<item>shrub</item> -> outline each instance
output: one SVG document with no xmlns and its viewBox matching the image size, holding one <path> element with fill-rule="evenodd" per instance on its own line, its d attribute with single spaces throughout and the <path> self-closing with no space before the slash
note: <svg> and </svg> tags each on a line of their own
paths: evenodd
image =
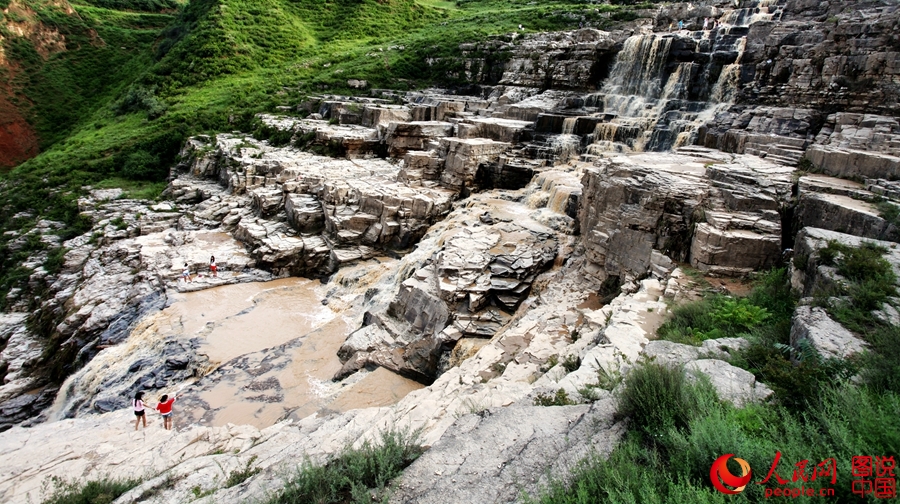
<svg viewBox="0 0 900 504">
<path fill-rule="evenodd" d="M 549 394 L 539 393 L 533 400 L 533 404 L 536 406 L 564 406 L 577 404 L 576 401 L 572 400 L 564 389 L 560 388 L 556 392 L 555 394 Z"/>
<path fill-rule="evenodd" d="M 386 487 L 389 482 L 401 474 L 402 470 L 420 456 L 423 450 L 417 443 L 418 434 L 392 430 L 381 433 L 380 444 L 364 443 L 359 449 L 348 449 L 324 466 L 316 466 L 306 461 L 297 474 L 287 482 L 281 494 L 269 501 L 273 504 L 313 503 L 320 504 L 352 502 L 370 502 L 374 493 L 375 501 L 381 502 L 386 501 L 387 495 Z"/>
<path fill-rule="evenodd" d="M 862 356 L 861 361 L 863 379 L 873 389 L 880 392 L 892 392 L 900 395 L 900 328 L 894 326 L 880 325 L 873 330 L 868 332 L 866 338 L 871 347 L 871 351 Z"/>
<path fill-rule="evenodd" d="M 754 304 L 747 298 L 736 299 L 721 295 L 711 295 L 702 300 L 679 306 L 674 309 L 672 318 L 661 326 L 657 332 L 660 338 L 682 343 L 696 345 L 707 339 L 741 336 L 771 318 L 771 313 L 765 308 Z"/>
<path fill-rule="evenodd" d="M 619 397 L 619 413 L 630 418 L 630 427 L 645 436 L 647 440 L 654 440 L 670 429 L 684 429 L 693 417 L 701 411 L 703 405 L 716 396 L 710 386 L 703 382 L 696 384 L 689 383 L 681 367 L 672 367 L 650 362 L 634 369 L 624 378 L 625 386 Z"/>
<path fill-rule="evenodd" d="M 247 462 L 243 468 L 235 470 L 229 473 L 229 475 L 225 482 L 225 489 L 240 484 L 261 471 L 259 467 L 253 469 L 252 465 L 258 457 L 254 454 Z"/>
<path fill-rule="evenodd" d="M 547 504 L 609 502 L 613 503 L 726 502 L 754 502 L 763 500 L 764 486 L 750 484 L 740 496 L 726 496 L 714 490 L 709 483 L 710 464 L 720 456 L 729 452 L 748 461 L 754 472 L 754 482 L 763 479 L 778 452 L 783 453 L 778 469 L 780 476 L 791 479 L 795 463 L 805 459 L 812 465 L 833 457 L 837 463 L 836 503 L 852 501 L 850 463 L 853 456 L 861 454 L 895 454 L 900 446 L 900 431 L 889 427 L 900 412 L 900 397 L 893 393 L 881 394 L 844 382 L 820 388 L 821 406 L 802 413 L 792 413 L 768 404 L 753 404 L 738 409 L 727 403 L 703 400 L 703 414 L 694 415 L 683 428 L 670 428 L 650 441 L 639 431 L 632 429 L 607 459 L 595 454 L 582 461 L 567 480 L 555 480 L 535 498 L 526 501 Z M 819 502 L 801 497 L 797 502 Z"/>
<path fill-rule="evenodd" d="M 43 500 L 43 504 L 109 504 L 138 484 L 140 480 L 119 480 L 107 478 L 80 483 L 76 481 L 70 481 L 54 476 L 49 480 L 50 494 Z"/>
<path fill-rule="evenodd" d="M 133 112 L 146 111 L 149 119 L 155 119 L 161 116 L 166 112 L 167 108 L 166 104 L 156 96 L 156 88 L 137 85 L 131 85 L 128 89 L 123 97 L 116 105 L 114 110 L 117 116 Z"/>
<path fill-rule="evenodd" d="M 562 367 L 566 370 L 567 373 L 570 373 L 578 369 L 581 365 L 581 360 L 580 356 L 574 354 L 570 354 L 565 356 L 561 362 Z"/>
<path fill-rule="evenodd" d="M 48 256 L 44 264 L 44 269 L 51 274 L 55 274 L 59 272 L 64 264 L 64 257 L 67 251 L 66 247 L 61 247 L 51 250 L 48 254 Z"/>
<path fill-rule="evenodd" d="M 165 169 L 161 166 L 159 157 L 151 154 L 143 149 L 132 153 L 127 156 L 121 171 L 123 177 L 133 180 L 154 180 L 158 179 L 164 175 Z"/>
</svg>

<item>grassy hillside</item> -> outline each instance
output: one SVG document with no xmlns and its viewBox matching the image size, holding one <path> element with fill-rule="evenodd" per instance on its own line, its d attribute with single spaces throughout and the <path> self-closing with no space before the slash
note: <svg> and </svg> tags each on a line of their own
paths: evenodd
<svg viewBox="0 0 900 504">
<path fill-rule="evenodd" d="M 14 0 L 30 2 L 42 23 L 66 34 L 67 51 L 55 53 L 44 59 L 25 39 L 5 38 L 3 45 L 10 58 L 29 70 L 12 77 L 24 100 L 32 103 L 30 121 L 41 138 L 44 152 L 0 176 L 0 229 L 28 230 L 41 217 L 67 222 L 66 236 L 82 232 L 89 223 L 79 221 L 75 203 L 84 185 L 121 186 L 144 196 L 157 195 L 186 135 L 248 128 L 254 113 L 292 104 L 308 92 L 352 92 L 345 87 L 348 78 L 366 79 L 373 87 L 414 88 L 460 81 L 453 58 L 460 43 L 514 31 L 522 23 L 528 32 L 573 28 L 582 23 L 603 28 L 634 15 L 625 7 L 593 4 L 580 0 L 539 2 L 512 0 L 194 0 L 179 7 L 173 0 L 98 0 L 73 5 L 71 14 L 38 0 Z M 32 250 L 30 244 L 14 253 L 8 248 L 10 236 L 0 235 L 0 308 L 9 289 L 22 284 L 28 273 L 16 267 Z"/>
</svg>

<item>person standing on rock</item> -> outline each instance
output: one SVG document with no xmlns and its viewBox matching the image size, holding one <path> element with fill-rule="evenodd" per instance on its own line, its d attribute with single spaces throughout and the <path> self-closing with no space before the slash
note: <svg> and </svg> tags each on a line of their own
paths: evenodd
<svg viewBox="0 0 900 504">
<path fill-rule="evenodd" d="M 215 257 L 211 255 L 209 268 L 211 273 L 213 277 L 217 277 L 217 266 L 216 262 Z"/>
<path fill-rule="evenodd" d="M 678 27 L 679 31 L 683 30 L 684 28 L 684 22 L 683 20 L 679 20 L 678 23 Z"/>
<path fill-rule="evenodd" d="M 172 411 L 174 403 L 178 397 L 177 393 L 170 399 L 165 393 L 160 399 L 159 403 L 156 405 L 156 409 L 161 415 L 164 421 L 164 428 L 167 430 L 171 430 L 172 424 Z"/>
<path fill-rule="evenodd" d="M 144 404 L 142 400 L 143 396 L 143 391 L 139 391 L 134 395 L 133 403 L 134 413 L 136 417 L 135 426 L 135 431 L 139 430 L 139 424 L 143 419 L 143 425 L 146 430 L 147 423 Z"/>
<path fill-rule="evenodd" d="M 187 283 L 192 283 L 192 279 L 190 274 L 190 270 L 187 262 L 186 264 L 185 262 L 184 267 L 182 274 L 182 278 L 184 278 Z"/>
<path fill-rule="evenodd" d="M 709 17 L 705 17 L 704 19 L 703 26 L 703 31 L 708 30 L 709 22 Z"/>
</svg>

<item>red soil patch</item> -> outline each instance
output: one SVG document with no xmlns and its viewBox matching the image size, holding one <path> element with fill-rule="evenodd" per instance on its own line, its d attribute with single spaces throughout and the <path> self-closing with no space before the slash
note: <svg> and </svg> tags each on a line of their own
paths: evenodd
<svg viewBox="0 0 900 504">
<path fill-rule="evenodd" d="M 10 102 L 4 90 L 0 87 L 0 167 L 12 167 L 38 154 L 39 150 L 37 135 L 18 109 Z"/>
</svg>

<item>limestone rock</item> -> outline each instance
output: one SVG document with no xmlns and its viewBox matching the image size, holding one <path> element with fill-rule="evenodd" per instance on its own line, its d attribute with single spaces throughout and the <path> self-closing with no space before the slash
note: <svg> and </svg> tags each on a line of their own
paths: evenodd
<svg viewBox="0 0 900 504">
<path fill-rule="evenodd" d="M 803 192 L 801 196 L 798 211 L 798 219 L 801 226 L 806 226 L 837 231 L 862 237 L 883 240 L 896 241 L 900 240 L 900 229 L 882 218 L 873 204 L 843 195 L 835 194 L 818 194 Z"/>
<path fill-rule="evenodd" d="M 795 241 L 794 254 L 794 266 L 792 270 L 792 287 L 803 297 L 812 297 L 817 292 L 828 292 L 835 282 L 841 281 L 834 267 L 822 264 L 818 257 L 818 251 L 826 247 L 831 240 L 852 247 L 860 247 L 864 242 L 871 243 L 882 247 L 888 251 L 884 257 L 891 265 L 895 274 L 900 275 L 900 252 L 895 243 L 868 239 L 856 236 L 818 228 L 806 227 L 799 232 Z"/>
<path fill-rule="evenodd" d="M 453 136 L 454 130 L 454 125 L 446 122 L 432 121 L 403 122 L 389 123 L 385 135 L 385 140 L 390 147 L 389 154 L 394 157 L 400 157 L 410 150 L 426 150 L 428 144 L 440 138 Z"/>
<path fill-rule="evenodd" d="M 842 326 L 830 318 L 822 307 L 799 306 L 793 316 L 790 341 L 794 348 L 800 350 L 801 342 L 805 341 L 825 359 L 845 359 L 866 350 L 867 346 L 864 342 Z"/>
<path fill-rule="evenodd" d="M 440 178 L 441 184 L 450 189 L 461 190 L 473 186 L 479 165 L 497 160 L 500 154 L 510 147 L 510 144 L 481 138 L 468 139 L 458 138 L 446 138 L 441 140 L 439 154 L 444 160 L 444 168 Z"/>
<path fill-rule="evenodd" d="M 750 230 L 735 229 L 731 230 L 722 230 L 705 223 L 697 226 L 691 249 L 691 263 L 696 268 L 718 274 L 731 275 L 740 275 L 770 267 L 781 258 L 781 237 L 777 235 L 766 235 Z"/>
<path fill-rule="evenodd" d="M 519 405 L 503 408 L 493 408 L 463 416 L 426 452 L 404 472 L 399 481 L 399 490 L 389 502 L 408 503 L 508 502 L 515 500 L 523 491 L 532 492 L 548 481 L 543 471 L 549 470 L 558 475 L 567 473 L 588 453 L 608 454 L 622 433 L 622 426 L 613 422 L 614 405 L 612 399 L 585 406 L 546 407 Z"/>
<path fill-rule="evenodd" d="M 582 181 L 583 195 L 578 216 L 589 262 L 593 265 L 599 278 L 604 279 L 608 276 L 641 276 L 650 266 L 655 249 L 677 260 L 686 260 L 691 240 L 691 222 L 693 213 L 700 205 L 706 194 L 706 188 L 701 179 L 688 172 L 683 174 L 654 170 L 614 162 L 595 169 L 586 170 Z"/>
<path fill-rule="evenodd" d="M 731 365 L 724 361 L 713 359 L 703 359 L 690 362 L 685 366 L 685 370 L 690 373 L 701 373 L 708 377 L 716 391 L 720 399 L 727 400 L 736 406 L 741 407 L 751 402 L 763 401 L 773 394 L 772 390 L 764 384 L 757 382 L 753 374 L 747 371 Z"/>
</svg>

